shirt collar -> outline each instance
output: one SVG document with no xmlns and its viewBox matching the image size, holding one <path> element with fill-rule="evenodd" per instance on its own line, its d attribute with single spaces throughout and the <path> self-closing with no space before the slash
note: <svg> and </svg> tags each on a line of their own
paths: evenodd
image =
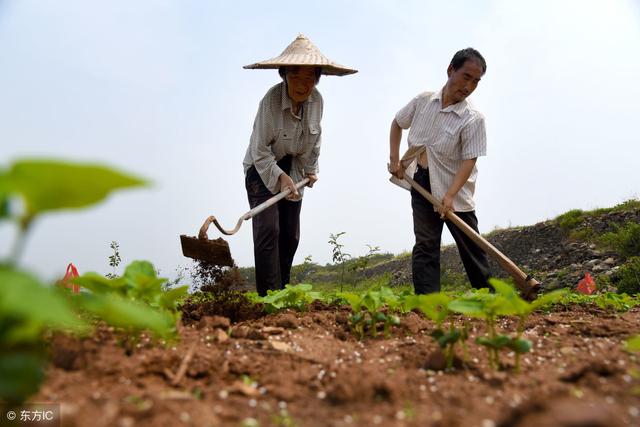
<svg viewBox="0 0 640 427">
<path fill-rule="evenodd" d="M 449 106 L 443 109 L 441 108 L 441 111 L 446 112 L 455 112 L 460 118 L 464 114 L 467 109 L 469 109 L 469 105 L 466 99 L 465 100 Z M 438 101 L 441 107 L 442 94 L 442 88 L 438 92 L 434 92 L 431 97 L 431 101 Z"/>
</svg>

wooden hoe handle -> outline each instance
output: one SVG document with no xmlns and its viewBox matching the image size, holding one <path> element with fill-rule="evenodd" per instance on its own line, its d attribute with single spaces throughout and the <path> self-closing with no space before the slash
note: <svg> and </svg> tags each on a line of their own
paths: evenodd
<svg viewBox="0 0 640 427">
<path fill-rule="evenodd" d="M 472 228 L 458 217 L 453 211 L 447 211 L 446 217 L 487 253 L 494 258 L 505 271 L 514 278 L 519 289 L 524 298 L 530 300 L 535 298 L 541 284 L 531 276 L 526 274 L 521 270 L 507 257 Z M 442 208 L 442 203 L 420 185 L 407 175 L 404 175 L 404 179 L 417 191 L 438 209 Z"/>
</svg>

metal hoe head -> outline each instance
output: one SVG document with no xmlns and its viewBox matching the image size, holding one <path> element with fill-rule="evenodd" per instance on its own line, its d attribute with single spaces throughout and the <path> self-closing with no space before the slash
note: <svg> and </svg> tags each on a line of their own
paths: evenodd
<svg viewBox="0 0 640 427">
<path fill-rule="evenodd" d="M 215 265 L 224 266 L 233 266 L 234 262 L 231 255 L 228 243 L 224 239 L 220 238 L 213 240 L 208 239 L 206 236 L 197 238 L 184 235 L 180 236 L 183 255 L 193 259 L 207 262 Z"/>
</svg>

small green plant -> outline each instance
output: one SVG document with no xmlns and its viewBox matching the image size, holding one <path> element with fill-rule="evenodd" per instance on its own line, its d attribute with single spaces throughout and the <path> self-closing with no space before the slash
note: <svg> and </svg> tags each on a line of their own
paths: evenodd
<svg viewBox="0 0 640 427">
<path fill-rule="evenodd" d="M 373 289 L 369 290 L 360 295 L 355 293 L 347 292 L 341 292 L 337 294 L 338 297 L 347 301 L 352 308 L 352 314 L 349 320 L 352 331 L 358 335 L 359 339 L 363 339 L 366 329 L 370 331 L 372 336 L 376 338 L 378 331 L 378 325 L 382 324 L 385 337 L 389 336 L 391 327 L 396 326 L 400 324 L 400 318 L 391 312 L 401 307 L 401 302 L 391 289 L 381 285 L 379 290 Z M 385 305 L 389 308 L 386 313 L 382 309 Z"/>
<path fill-rule="evenodd" d="M 451 297 L 444 293 L 433 293 L 425 295 L 416 295 L 407 297 L 405 301 L 405 309 L 412 309 L 416 308 L 429 318 L 436 324 L 436 328 L 431 332 L 431 337 L 437 342 L 445 357 L 447 369 L 452 369 L 455 356 L 455 345 L 460 341 L 464 348 L 465 360 L 466 362 L 466 347 L 465 343 L 468 338 L 468 329 L 466 325 L 462 328 L 456 328 L 453 319 L 450 315 L 449 305 L 452 301 Z M 449 327 L 445 330 L 443 325 L 448 316 L 450 319 Z"/>
<path fill-rule="evenodd" d="M 44 214 L 55 211 L 88 207 L 100 202 L 114 190 L 145 185 L 144 181 L 98 165 L 77 164 L 47 160 L 18 160 L 6 169 L 0 169 L 0 220 L 12 221 L 16 224 L 18 233 L 8 259 L 0 260 L 0 399 L 13 403 L 22 402 L 37 390 L 42 380 L 47 358 L 44 348 L 44 335 L 51 331 L 82 333 L 91 329 L 81 315 L 96 315 L 108 322 L 131 329 L 149 329 L 161 335 L 176 324 L 167 325 L 166 318 L 150 308 L 115 296 L 88 292 L 72 295 L 68 289 L 48 286 L 18 267 L 26 238 L 37 218 Z M 11 210 L 13 205 L 20 205 L 21 209 Z M 109 280 L 101 275 L 101 280 Z"/>
<path fill-rule="evenodd" d="M 113 271 L 112 273 L 107 273 L 105 276 L 112 279 L 117 277 L 117 273 L 116 268 L 120 265 L 121 261 L 121 257 L 119 251 L 119 244 L 115 241 L 110 242 L 110 247 L 113 251 L 113 254 L 108 257 L 109 261 L 109 266 L 112 267 Z"/>
<path fill-rule="evenodd" d="M 495 279 L 490 279 L 490 283 L 499 294 L 505 299 L 506 305 L 511 307 L 501 311 L 505 314 L 511 314 L 518 317 L 518 324 L 515 338 L 511 338 L 507 341 L 503 338 L 499 338 L 499 342 L 504 343 L 503 345 L 515 352 L 515 371 L 519 373 L 520 367 L 520 355 L 530 351 L 532 345 L 530 341 L 522 338 L 525 327 L 526 320 L 531 313 L 536 310 L 559 301 L 569 292 L 564 289 L 558 290 L 542 295 L 531 303 L 529 303 L 521 298 L 513 287 L 505 282 Z M 487 340 L 485 345 L 492 345 Z"/>
<path fill-rule="evenodd" d="M 328 242 L 332 247 L 332 259 L 334 263 L 339 263 L 341 267 L 340 286 L 340 292 L 343 292 L 343 287 L 346 263 L 351 257 L 351 255 L 343 251 L 344 245 L 338 242 L 338 239 L 347 232 L 340 232 L 336 234 L 330 233 L 330 238 Z"/>
<path fill-rule="evenodd" d="M 145 319 L 154 325 L 152 329 L 166 336 L 172 335 L 180 316 L 180 312 L 177 307 L 180 299 L 186 295 L 188 286 L 181 286 L 167 290 L 163 290 L 163 285 L 169 279 L 157 277 L 157 271 L 149 261 L 134 261 L 126 267 L 123 276 L 111 279 L 104 277 L 99 274 L 90 272 L 73 279 L 73 283 L 77 284 L 91 291 L 91 295 L 83 295 L 84 303 L 90 310 L 111 324 L 122 327 L 126 327 L 138 324 Z M 128 310 L 123 307 L 131 305 L 135 306 Z"/>
<path fill-rule="evenodd" d="M 519 327 L 516 337 L 497 333 L 496 322 L 498 316 L 506 316 L 517 315 L 520 319 L 520 323 L 524 326 L 524 319 L 536 308 L 520 298 L 509 284 L 492 278 L 491 283 L 497 293 L 489 293 L 487 289 L 482 289 L 453 301 L 449 305 L 450 310 L 485 320 L 487 327 L 488 335 L 475 338 L 477 343 L 487 348 L 489 364 L 493 369 L 499 369 L 501 365 L 499 354 L 501 350 L 510 349 L 516 354 L 516 370 L 519 370 L 519 355 L 531 350 L 531 341 L 521 338 L 523 327 Z"/>
<path fill-rule="evenodd" d="M 315 300 L 321 299 L 322 296 L 320 292 L 313 291 L 311 284 L 300 284 L 296 285 L 285 285 L 285 288 L 277 291 L 273 291 L 269 290 L 267 295 L 263 297 L 258 297 L 254 300 L 264 304 L 266 313 L 272 313 L 287 308 L 292 308 L 298 310 L 303 310 L 309 304 Z"/>
<path fill-rule="evenodd" d="M 20 403 L 38 390 L 43 380 L 47 358 L 43 338 L 46 331 L 57 331 L 83 333 L 89 330 L 88 325 L 74 314 L 61 289 L 46 287 L 33 276 L 29 274 L 10 267 L 0 267 L 0 400 L 15 404 Z"/>
</svg>

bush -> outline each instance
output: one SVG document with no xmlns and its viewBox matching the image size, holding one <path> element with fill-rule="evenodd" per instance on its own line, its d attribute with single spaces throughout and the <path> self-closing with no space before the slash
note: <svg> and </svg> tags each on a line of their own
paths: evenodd
<svg viewBox="0 0 640 427">
<path fill-rule="evenodd" d="M 605 233 L 600 237 L 600 241 L 606 246 L 616 251 L 626 258 L 635 257 L 640 256 L 640 224 L 633 222 L 628 222 L 620 227 L 616 227 L 616 231 Z"/>
<path fill-rule="evenodd" d="M 629 261 L 622 265 L 618 273 L 619 280 L 618 283 L 618 293 L 626 293 L 630 295 L 640 293 L 640 257 L 636 256 L 629 259 Z"/>
</svg>

